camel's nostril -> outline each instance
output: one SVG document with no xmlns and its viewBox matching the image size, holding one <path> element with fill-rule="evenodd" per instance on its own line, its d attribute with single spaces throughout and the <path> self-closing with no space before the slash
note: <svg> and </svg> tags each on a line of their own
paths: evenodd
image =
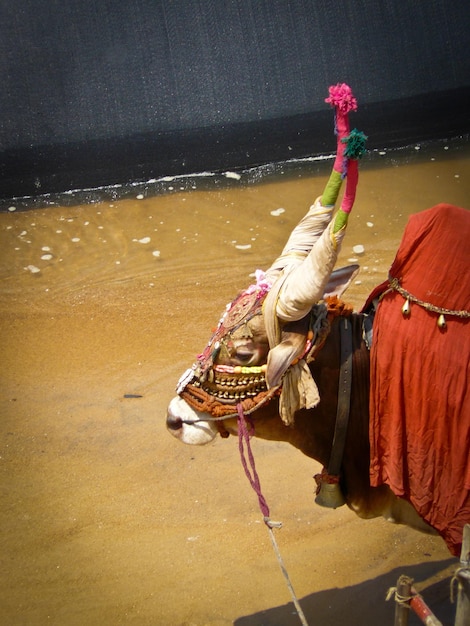
<svg viewBox="0 0 470 626">
<path fill-rule="evenodd" d="M 170 415 L 168 415 L 167 418 L 167 429 L 176 431 L 181 429 L 183 425 L 183 422 L 181 418 Z"/>
<path fill-rule="evenodd" d="M 218 432 L 217 426 L 211 421 L 203 420 L 204 414 L 197 412 L 184 401 L 180 396 L 176 396 L 171 401 L 168 407 L 166 421 L 167 431 L 174 437 L 183 443 L 191 445 L 205 445 L 214 439 Z"/>
</svg>

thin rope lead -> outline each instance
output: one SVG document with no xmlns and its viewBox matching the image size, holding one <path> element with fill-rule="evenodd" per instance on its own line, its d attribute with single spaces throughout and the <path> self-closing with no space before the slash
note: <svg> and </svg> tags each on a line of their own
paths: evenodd
<svg viewBox="0 0 470 626">
<path fill-rule="evenodd" d="M 282 522 L 273 522 L 269 516 L 269 508 L 262 493 L 258 474 L 256 470 L 254 458 L 250 443 L 250 436 L 247 427 L 242 406 L 240 402 L 237 406 L 238 420 L 239 450 L 243 467 L 251 485 L 258 497 L 259 506 L 263 515 L 263 519 L 268 529 L 269 534 L 280 568 L 285 579 L 300 621 L 303 626 L 308 626 L 308 623 L 296 595 L 286 568 L 283 561 L 276 539 L 274 535 L 273 528 L 281 528 Z M 251 467 L 251 472 L 245 455 L 245 443 L 249 462 Z"/>
<path fill-rule="evenodd" d="M 281 555 L 274 534 L 272 527 L 268 526 L 268 530 L 273 547 L 279 563 L 280 567 L 285 579 L 300 621 L 303 626 L 308 626 L 308 623 L 301 607 L 297 598 Z"/>
</svg>

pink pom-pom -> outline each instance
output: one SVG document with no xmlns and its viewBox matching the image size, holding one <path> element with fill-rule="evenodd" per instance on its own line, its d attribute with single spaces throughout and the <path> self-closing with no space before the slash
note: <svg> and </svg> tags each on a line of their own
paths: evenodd
<svg viewBox="0 0 470 626">
<path fill-rule="evenodd" d="M 271 284 L 266 278 L 265 272 L 259 269 L 255 270 L 256 283 L 249 286 L 245 291 L 246 294 L 251 294 L 257 292 L 261 296 L 267 294 L 271 287 Z"/>
<path fill-rule="evenodd" d="M 324 101 L 339 109 L 338 110 L 343 113 L 346 113 L 357 110 L 357 101 L 352 92 L 351 88 L 346 83 L 338 83 L 337 85 L 329 87 L 329 97 Z"/>
</svg>

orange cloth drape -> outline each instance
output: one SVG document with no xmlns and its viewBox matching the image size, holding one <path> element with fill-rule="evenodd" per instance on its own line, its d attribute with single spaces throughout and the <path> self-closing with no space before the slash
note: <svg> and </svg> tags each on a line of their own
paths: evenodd
<svg viewBox="0 0 470 626">
<path fill-rule="evenodd" d="M 447 315 L 445 329 L 440 329 L 437 324 L 439 315 L 412 303 L 409 317 L 402 314 L 404 297 L 395 291 L 387 292 L 388 284 L 384 283 L 371 294 L 370 300 L 383 293 L 374 321 L 374 335 L 371 353 L 370 428 L 371 459 L 370 476 L 372 485 L 388 484 L 395 494 L 410 501 L 421 516 L 442 535 L 452 553 L 459 556 L 464 523 L 470 523 L 470 319 Z M 470 211 L 450 205 L 442 204 L 409 218 L 401 244 L 389 274 L 400 281 L 401 287 L 420 300 L 442 308 L 470 311 Z"/>
</svg>

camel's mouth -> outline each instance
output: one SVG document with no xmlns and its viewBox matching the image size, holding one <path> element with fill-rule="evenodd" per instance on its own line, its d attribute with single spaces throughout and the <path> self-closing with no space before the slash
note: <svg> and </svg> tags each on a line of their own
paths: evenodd
<svg viewBox="0 0 470 626">
<path fill-rule="evenodd" d="M 246 399 L 256 397 L 260 392 L 267 391 L 266 382 L 263 367 L 260 367 L 258 372 L 249 373 L 245 374 L 241 372 L 227 373 L 221 373 L 212 369 L 209 373 L 206 380 L 200 383 L 203 390 L 223 403 L 236 403 Z M 255 368 L 248 368 L 252 370 Z"/>
</svg>

